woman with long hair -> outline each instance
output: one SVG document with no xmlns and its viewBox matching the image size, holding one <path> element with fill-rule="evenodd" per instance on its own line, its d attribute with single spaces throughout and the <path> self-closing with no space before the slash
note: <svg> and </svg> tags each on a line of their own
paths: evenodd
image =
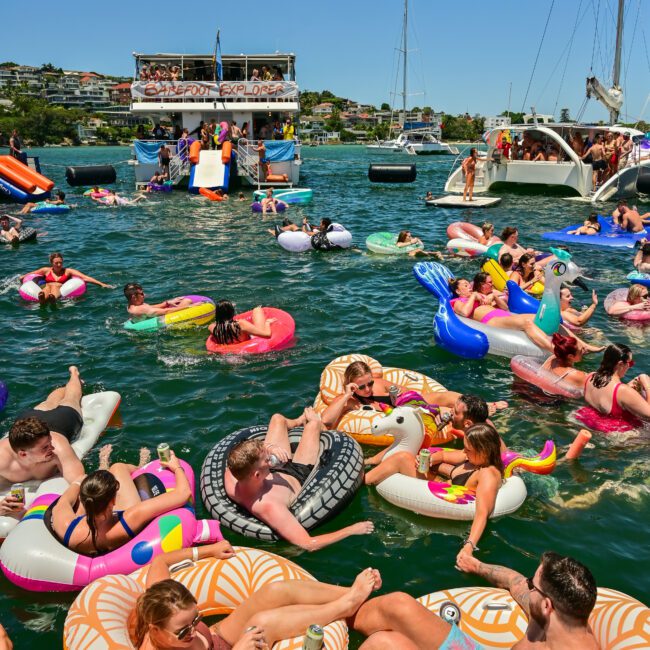
<svg viewBox="0 0 650 650">
<path fill-rule="evenodd" d="M 448 481 L 451 485 L 464 486 L 476 492 L 476 510 L 470 532 L 459 554 L 472 554 L 476 549 L 494 507 L 497 493 L 502 483 L 504 467 L 501 456 L 501 440 L 496 430 L 488 423 L 472 425 L 464 434 L 464 449 L 460 451 L 441 451 L 430 453 L 430 471 L 424 475 L 417 472 L 417 458 L 411 453 L 406 451 L 395 453 L 364 475 L 366 485 L 375 485 L 397 473 L 414 478 Z"/>
<path fill-rule="evenodd" d="M 271 648 L 276 642 L 303 634 L 310 624 L 327 625 L 337 620 L 353 616 L 374 590 L 381 588 L 381 576 L 377 570 L 369 568 L 361 572 L 350 588 L 309 580 L 281 580 L 266 584 L 236 607 L 227 617 L 209 628 L 203 621 L 194 596 L 184 585 L 170 578 L 169 565 L 191 558 L 192 548 L 165 554 L 154 559 L 147 572 L 146 591 L 140 595 L 129 618 L 128 627 L 132 643 L 140 650 L 169 650 L 181 648 L 188 650 L 261 650 Z M 209 557 L 227 559 L 236 553 L 226 541 L 198 549 L 198 559 Z"/>
<path fill-rule="evenodd" d="M 143 501 L 130 475 L 138 468 L 132 465 L 117 462 L 107 470 L 101 469 L 74 481 L 58 500 L 52 511 L 52 530 L 61 543 L 75 552 L 91 556 L 101 555 L 119 547 L 134 537 L 151 521 L 160 515 L 185 505 L 191 497 L 191 488 L 183 468 L 172 451 L 170 461 L 160 463 L 166 470 L 174 472 L 176 483 L 174 490 Z"/>
<path fill-rule="evenodd" d="M 244 319 L 235 320 L 235 305 L 229 300 L 219 300 L 215 306 L 215 322 L 208 327 L 212 338 L 217 344 L 222 345 L 234 344 L 248 340 L 253 336 L 271 338 L 271 326 L 275 319 L 266 319 L 262 306 L 258 306 L 253 309 L 251 323 Z"/>
<path fill-rule="evenodd" d="M 540 282 L 543 287 L 544 281 L 544 275 L 542 271 L 536 267 L 534 254 L 526 253 L 520 256 L 518 268 L 512 272 L 509 279 L 516 283 L 523 291 L 529 291 L 535 283 Z"/>
<path fill-rule="evenodd" d="M 581 361 L 584 357 L 585 351 L 580 341 L 572 336 L 566 336 L 556 332 L 552 337 L 553 353 L 542 365 L 542 369 L 547 370 L 557 376 L 557 382 L 564 381 L 579 389 L 583 389 L 587 373 L 575 368 L 574 364 Z"/>
<path fill-rule="evenodd" d="M 496 243 L 500 240 L 494 235 L 495 228 L 493 224 L 489 222 L 484 222 L 481 227 L 482 234 L 479 240 L 480 244 L 488 246 L 492 244 Z"/>
<path fill-rule="evenodd" d="M 598 298 L 595 290 L 592 291 L 592 304 L 580 311 L 571 306 L 574 299 L 570 287 L 562 287 L 560 291 L 560 309 L 563 322 L 565 326 L 569 325 L 575 327 L 581 327 L 585 325 L 594 313 L 598 304 Z"/>
<path fill-rule="evenodd" d="M 396 243 L 397 248 L 401 248 L 419 244 L 420 245 L 425 246 L 421 239 L 417 237 L 413 237 L 410 230 L 403 230 L 399 232 Z M 433 256 L 442 259 L 442 255 L 436 251 L 428 251 L 421 249 L 417 249 L 409 251 L 408 255 L 413 257 L 418 256 Z"/>
<path fill-rule="evenodd" d="M 473 201 L 473 194 L 475 179 L 477 161 L 478 157 L 478 153 L 476 148 L 470 148 L 470 155 L 464 159 L 461 166 L 462 170 L 465 175 L 465 184 L 463 192 L 463 201 Z"/>
</svg>

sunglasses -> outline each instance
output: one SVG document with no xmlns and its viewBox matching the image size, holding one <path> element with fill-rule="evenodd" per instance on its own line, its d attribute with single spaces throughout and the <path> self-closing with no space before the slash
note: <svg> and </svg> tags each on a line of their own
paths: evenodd
<svg viewBox="0 0 650 650">
<path fill-rule="evenodd" d="M 375 382 L 374 380 L 371 380 L 365 384 L 358 384 L 357 386 L 357 390 L 364 390 L 367 388 L 371 388 L 373 387 Z"/>
<path fill-rule="evenodd" d="M 174 634 L 179 641 L 183 640 L 195 629 L 202 620 L 202 615 L 198 613 L 194 620 L 188 625 L 184 627 L 180 630 Z"/>
<path fill-rule="evenodd" d="M 526 579 L 527 586 L 530 592 L 531 591 L 537 591 L 541 595 L 546 598 L 547 598 L 552 602 L 553 602 L 550 596 L 543 591 L 534 584 L 533 579 L 532 577 Z"/>
</svg>

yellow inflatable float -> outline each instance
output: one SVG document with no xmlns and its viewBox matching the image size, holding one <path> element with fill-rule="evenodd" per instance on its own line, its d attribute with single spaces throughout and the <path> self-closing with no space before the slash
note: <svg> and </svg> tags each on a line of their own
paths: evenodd
<svg viewBox="0 0 650 650">
<path fill-rule="evenodd" d="M 366 355 L 360 354 L 349 354 L 338 357 L 328 364 L 321 374 L 319 395 L 315 398 L 314 407 L 321 414 L 333 400 L 344 392 L 343 380 L 345 369 L 354 361 L 362 361 L 370 366 L 373 377 L 382 378 L 406 391 L 413 391 L 421 393 L 446 391 L 445 387 L 433 379 L 419 372 L 391 367 L 382 367 L 378 361 Z M 349 434 L 361 444 L 381 446 L 389 446 L 393 441 L 393 435 L 372 435 L 372 424 L 384 415 L 381 411 L 358 409 L 344 413 L 335 428 Z M 449 442 L 454 436 L 445 428 L 441 433 L 433 426 L 428 425 L 423 446 L 434 446 Z"/>
<path fill-rule="evenodd" d="M 236 556 L 227 560 L 205 559 L 174 572 L 172 577 L 188 588 L 197 600 L 199 609 L 203 616 L 227 615 L 253 593 L 267 583 L 286 580 L 315 580 L 311 575 L 295 564 L 277 555 L 252 548 L 237 548 Z M 64 625 L 64 650 L 134 650 L 127 631 L 127 621 L 139 595 L 144 592 L 148 566 L 127 576 L 111 575 L 94 581 L 79 594 L 71 606 Z M 325 627 L 325 647 L 329 650 L 344 650 L 348 648 L 348 630 L 344 621 L 337 621 Z M 275 643 L 272 650 L 301 650 L 303 641 L 303 636 Z"/>
<path fill-rule="evenodd" d="M 497 261 L 493 259 L 487 259 L 483 264 L 481 268 L 484 272 L 488 273 L 492 279 L 494 288 L 498 291 L 505 291 L 507 282 L 509 277 Z M 536 297 L 541 297 L 542 293 L 543 295 L 545 284 L 539 281 L 537 281 L 529 287 L 526 292 Z"/>
<path fill-rule="evenodd" d="M 470 587 L 439 591 L 417 599 L 431 611 L 439 615 L 442 603 L 450 600 L 461 609 L 460 629 L 487 650 L 510 648 L 524 637 L 528 622 L 524 613 L 507 591 L 489 587 Z M 636 650 L 650 647 L 650 609 L 632 597 L 611 589 L 599 588 L 596 603 L 589 621 L 595 636 L 602 650 Z"/>
</svg>

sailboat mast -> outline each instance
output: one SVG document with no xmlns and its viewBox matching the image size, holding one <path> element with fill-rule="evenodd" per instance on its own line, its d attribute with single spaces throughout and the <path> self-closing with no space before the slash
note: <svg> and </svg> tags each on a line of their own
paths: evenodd
<svg viewBox="0 0 650 650">
<path fill-rule="evenodd" d="M 407 42 L 408 20 L 408 0 L 405 0 L 404 5 L 403 37 L 403 86 L 402 97 L 403 99 L 402 126 L 404 126 L 406 119 L 407 82 Z"/>
<path fill-rule="evenodd" d="M 624 18 L 624 0 L 619 0 L 618 7 L 617 30 L 615 55 L 613 73 L 613 86 L 618 88 L 620 79 L 621 56 Z"/>
</svg>

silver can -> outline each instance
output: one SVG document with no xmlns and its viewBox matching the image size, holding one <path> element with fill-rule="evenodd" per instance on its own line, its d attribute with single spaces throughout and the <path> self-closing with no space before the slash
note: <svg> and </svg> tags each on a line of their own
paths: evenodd
<svg viewBox="0 0 650 650">
<path fill-rule="evenodd" d="M 171 459 L 171 451 L 170 447 L 168 443 L 160 443 L 157 447 L 157 451 L 160 462 L 169 462 Z"/>
<path fill-rule="evenodd" d="M 316 624 L 313 624 L 308 627 L 303 641 L 302 650 L 321 650 L 324 646 L 324 631 L 322 627 Z"/>
<path fill-rule="evenodd" d="M 270 454 L 268 458 L 268 461 L 271 468 L 275 468 L 282 464 L 281 463 L 279 459 L 276 455 L 272 454 Z"/>
<path fill-rule="evenodd" d="M 422 474 L 426 474 L 430 468 L 430 460 L 431 452 L 427 449 L 421 449 L 418 455 L 418 472 Z"/>
<path fill-rule="evenodd" d="M 16 483 L 11 486 L 10 491 L 10 496 L 16 500 L 24 504 L 25 502 L 25 486 L 21 483 Z"/>
<path fill-rule="evenodd" d="M 393 406 L 396 404 L 397 399 L 398 395 L 399 397 L 400 391 L 399 387 L 395 385 L 391 385 L 388 390 L 390 400 Z"/>
</svg>

